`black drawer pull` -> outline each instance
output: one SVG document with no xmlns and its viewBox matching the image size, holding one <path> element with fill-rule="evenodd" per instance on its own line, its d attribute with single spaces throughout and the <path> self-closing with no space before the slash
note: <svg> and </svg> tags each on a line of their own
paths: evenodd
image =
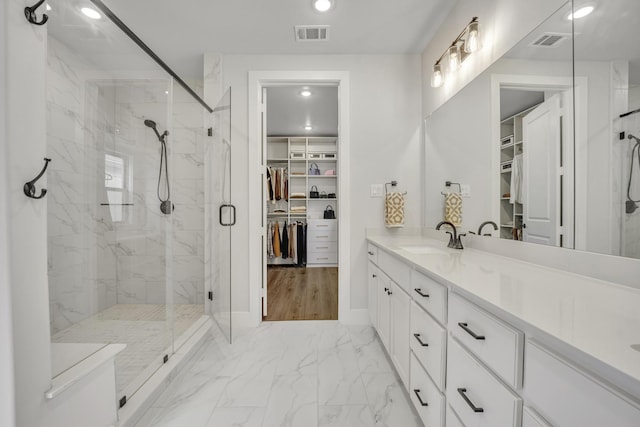
<svg viewBox="0 0 640 427">
<path fill-rule="evenodd" d="M 421 405 L 421 406 L 425 407 L 428 406 L 428 403 L 422 401 L 422 400 L 419 394 L 420 392 L 420 390 L 419 389 L 415 389 L 413 390 L 417 398 Z"/>
<path fill-rule="evenodd" d="M 372 277 L 375 278 L 378 276 L 376 274 L 372 274 Z"/>
<path fill-rule="evenodd" d="M 421 297 L 428 298 L 429 298 L 429 294 L 426 294 L 422 293 L 421 288 L 415 288 L 414 291 L 418 293 Z"/>
<path fill-rule="evenodd" d="M 384 290 L 386 292 L 390 291 L 388 290 L 390 289 L 385 287 Z"/>
<path fill-rule="evenodd" d="M 418 333 L 414 334 L 413 334 L 416 339 L 420 344 L 421 346 L 426 347 L 428 346 L 428 344 L 423 342 L 420 338 L 420 334 L 416 334 Z"/>
<path fill-rule="evenodd" d="M 388 296 L 389 295 L 392 295 L 392 292 L 391 291 L 387 291 Z"/>
<path fill-rule="evenodd" d="M 372 256 L 374 255 L 374 252 L 368 251 L 368 254 Z"/>
<path fill-rule="evenodd" d="M 458 325 L 475 339 L 478 340 L 485 340 L 485 336 L 479 335 L 478 335 L 470 329 L 468 328 L 468 324 L 466 323 L 459 322 Z"/>
<path fill-rule="evenodd" d="M 475 413 L 480 413 L 484 412 L 483 408 L 479 407 L 476 407 L 467 396 L 466 393 L 467 389 L 465 388 L 458 388 L 457 390 L 458 392 L 469 406 Z"/>
</svg>

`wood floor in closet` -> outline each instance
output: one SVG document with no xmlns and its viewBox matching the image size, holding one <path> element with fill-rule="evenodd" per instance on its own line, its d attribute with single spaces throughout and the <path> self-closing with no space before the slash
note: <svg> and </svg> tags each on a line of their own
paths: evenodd
<svg viewBox="0 0 640 427">
<path fill-rule="evenodd" d="M 307 268 L 270 266 L 267 271 L 268 285 L 268 315 L 263 319 L 269 321 L 298 320 L 338 320 L 338 267 L 323 267 Z"/>
</svg>

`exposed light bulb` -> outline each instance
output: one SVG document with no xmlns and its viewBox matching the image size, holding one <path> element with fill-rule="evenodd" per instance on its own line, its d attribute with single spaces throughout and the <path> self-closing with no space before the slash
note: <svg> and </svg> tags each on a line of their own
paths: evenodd
<svg viewBox="0 0 640 427">
<path fill-rule="evenodd" d="M 81 12 L 86 16 L 92 19 L 97 20 L 101 19 L 101 15 L 94 9 L 86 7 L 82 7 L 84 8 L 81 8 Z"/>
<path fill-rule="evenodd" d="M 593 12 L 594 8 L 593 6 L 586 6 L 581 8 L 570 14 L 569 14 L 568 18 L 569 20 L 578 19 L 585 17 Z"/>
<path fill-rule="evenodd" d="M 325 12 L 332 8 L 332 2 L 329 0 L 315 0 L 313 4 L 315 9 L 320 12 Z"/>
<path fill-rule="evenodd" d="M 300 92 L 300 95 L 304 97 L 308 97 L 311 96 L 311 91 L 307 89 L 305 89 Z"/>
<path fill-rule="evenodd" d="M 471 53 L 475 52 L 480 49 L 479 29 L 478 22 L 471 22 L 468 27 L 467 37 L 464 44 L 464 49 L 466 53 Z"/>
<path fill-rule="evenodd" d="M 456 45 L 450 47 L 448 51 L 449 53 L 449 71 L 454 71 L 458 70 L 461 64 L 459 47 Z"/>
<path fill-rule="evenodd" d="M 444 82 L 444 80 L 441 68 L 441 63 L 440 65 L 439 63 L 434 65 L 433 72 L 431 78 L 431 86 L 435 88 L 441 87 Z"/>
</svg>

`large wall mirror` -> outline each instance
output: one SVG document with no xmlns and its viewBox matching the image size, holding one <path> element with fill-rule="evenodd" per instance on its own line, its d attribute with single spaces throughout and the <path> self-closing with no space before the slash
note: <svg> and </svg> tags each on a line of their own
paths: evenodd
<svg viewBox="0 0 640 427">
<path fill-rule="evenodd" d="M 640 46 L 636 44 L 640 34 L 640 3 L 633 0 L 617 0 L 581 2 L 576 0 L 565 4 L 502 57 L 426 119 L 425 174 L 425 204 L 427 224 L 436 224 L 443 216 L 445 182 L 450 181 L 470 185 L 470 192 L 463 200 L 463 230 L 475 231 L 482 221 L 493 220 L 499 227 L 492 237 L 640 258 L 640 113 L 624 115 L 640 108 Z"/>
</svg>

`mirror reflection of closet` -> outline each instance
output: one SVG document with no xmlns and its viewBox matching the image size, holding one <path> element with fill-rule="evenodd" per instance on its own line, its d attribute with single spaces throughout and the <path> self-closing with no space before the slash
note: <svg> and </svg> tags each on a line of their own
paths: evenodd
<svg viewBox="0 0 640 427">
<path fill-rule="evenodd" d="M 266 99 L 265 159 L 266 163 L 266 243 L 265 266 L 267 273 L 267 297 L 263 307 L 263 320 L 338 320 L 338 220 L 326 218 L 325 211 L 332 211 L 336 217 L 339 210 L 338 177 L 338 87 L 333 85 L 315 85 L 293 84 L 267 87 L 263 95 Z"/>
</svg>

